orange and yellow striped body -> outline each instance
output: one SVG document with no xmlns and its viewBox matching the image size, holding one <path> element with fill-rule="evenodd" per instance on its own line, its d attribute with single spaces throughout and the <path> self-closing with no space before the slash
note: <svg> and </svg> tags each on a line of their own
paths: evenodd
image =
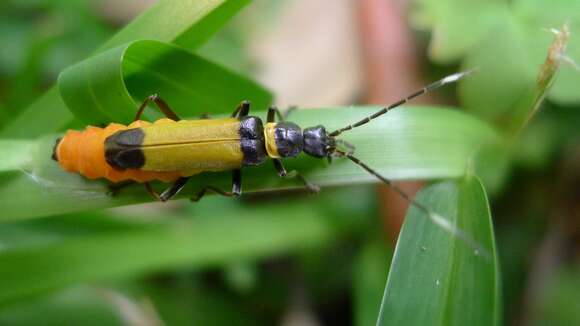
<svg viewBox="0 0 580 326">
<path fill-rule="evenodd" d="M 167 182 L 173 181 L 180 177 L 183 173 L 179 171 L 168 172 L 166 171 L 146 171 L 139 169 L 128 169 L 122 170 L 116 169 L 106 162 L 104 145 L 106 138 L 118 131 L 147 126 L 152 124 L 146 121 L 136 121 L 127 126 L 120 124 L 113 123 L 104 128 L 89 126 L 83 131 L 69 130 L 60 141 L 55 150 L 58 161 L 64 170 L 74 173 L 78 173 L 90 179 L 95 179 L 104 178 L 114 182 L 118 182 L 130 180 L 141 182 L 156 180 Z M 172 123 L 172 120 L 162 119 L 154 123 Z"/>
</svg>

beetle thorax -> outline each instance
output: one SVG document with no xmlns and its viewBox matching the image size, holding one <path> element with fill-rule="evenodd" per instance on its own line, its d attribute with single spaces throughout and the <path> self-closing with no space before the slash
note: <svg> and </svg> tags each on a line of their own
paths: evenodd
<svg viewBox="0 0 580 326">
<path fill-rule="evenodd" d="M 302 152 L 304 144 L 302 132 L 301 128 L 293 122 L 280 122 L 278 123 L 267 123 L 264 128 L 265 143 L 268 156 L 272 158 L 279 158 L 294 157 L 298 155 Z"/>
</svg>

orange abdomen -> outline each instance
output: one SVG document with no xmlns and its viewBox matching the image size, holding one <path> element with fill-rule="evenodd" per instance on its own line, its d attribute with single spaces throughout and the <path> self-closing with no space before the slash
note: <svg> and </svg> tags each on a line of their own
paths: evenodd
<svg viewBox="0 0 580 326">
<path fill-rule="evenodd" d="M 104 128 L 89 126 L 83 131 L 68 130 L 55 149 L 56 159 L 63 169 L 69 172 L 78 173 L 90 179 L 104 178 L 113 182 L 117 182 L 131 180 L 138 182 L 145 182 L 155 180 L 166 182 L 174 181 L 180 177 L 182 173 L 178 171 L 174 172 L 163 172 L 145 171 L 137 169 L 133 169 L 119 170 L 114 168 L 106 162 L 104 144 L 106 138 L 117 131 L 132 128 L 137 128 L 151 124 L 145 121 L 137 121 L 127 126 L 114 123 Z"/>
</svg>

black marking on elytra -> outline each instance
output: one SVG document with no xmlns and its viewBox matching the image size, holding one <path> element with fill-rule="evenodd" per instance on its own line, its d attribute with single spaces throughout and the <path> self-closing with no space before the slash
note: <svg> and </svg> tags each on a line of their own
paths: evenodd
<svg viewBox="0 0 580 326">
<path fill-rule="evenodd" d="M 304 144 L 303 139 L 302 132 L 300 127 L 294 123 L 290 122 L 281 122 L 276 124 L 274 131 L 274 135 L 275 141 L 277 148 L 278 154 L 282 157 L 292 157 L 296 156 L 302 152 Z"/>
<path fill-rule="evenodd" d="M 58 137 L 60 138 L 57 138 L 53 147 L 52 155 L 51 157 L 53 160 L 58 162 L 58 158 L 57 151 L 58 146 L 62 140 L 62 137 Z"/>
<path fill-rule="evenodd" d="M 308 128 L 305 128 L 303 132 L 304 142 L 304 152 L 309 155 L 315 157 L 320 158 L 327 157 L 329 154 L 328 150 L 330 143 L 327 135 L 326 130 L 321 124 L 317 126 Z"/>
<path fill-rule="evenodd" d="M 240 119 L 240 127 L 239 131 L 241 148 L 243 155 L 243 165 L 246 166 L 258 165 L 262 163 L 266 160 L 267 156 L 265 145 L 263 126 L 261 119 L 253 116 L 247 116 Z"/>
<path fill-rule="evenodd" d="M 143 167 L 145 163 L 145 157 L 143 152 L 140 147 L 143 142 L 145 135 L 141 128 L 135 128 L 133 129 L 121 130 L 106 138 L 105 143 L 105 160 L 114 168 L 123 170 L 126 169 L 137 169 Z"/>
</svg>

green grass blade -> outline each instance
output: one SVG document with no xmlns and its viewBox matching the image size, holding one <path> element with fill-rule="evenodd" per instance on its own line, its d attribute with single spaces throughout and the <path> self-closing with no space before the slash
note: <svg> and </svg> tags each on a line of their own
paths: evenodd
<svg viewBox="0 0 580 326">
<path fill-rule="evenodd" d="M 5 325 L 19 326 L 32 325 L 42 325 L 49 326 L 66 324 L 71 325 L 97 326 L 104 325 L 113 326 L 120 325 L 118 326 L 126 325 L 123 320 L 118 308 L 113 305 L 111 301 L 107 301 L 110 297 L 111 292 L 107 292 L 108 289 L 99 288 L 88 286 L 79 286 L 62 291 L 51 296 L 35 298 L 12 305 L 7 306 L 0 310 L 0 324 Z"/>
<path fill-rule="evenodd" d="M 5 153 L 0 160 L 0 172 L 9 171 L 17 171 L 31 165 L 32 157 L 36 143 L 35 141 L 19 140 L 0 140 L 0 148 L 2 148 L 2 152 Z"/>
<path fill-rule="evenodd" d="M 418 109 L 405 108 L 391 111 L 387 116 L 345 134 L 343 138 L 357 145 L 357 156 L 384 175 L 394 179 L 430 179 L 464 176 L 467 161 L 481 146 L 498 140 L 497 134 L 489 126 L 474 118 L 459 111 L 442 109 Z M 50 158 L 54 142 L 58 135 L 40 139 L 32 159 L 32 165 L 0 175 L 0 207 L 4 208 L 0 221 L 53 215 L 100 208 L 105 208 L 152 200 L 140 184 L 131 186 L 115 197 L 108 196 L 107 182 L 87 180 L 75 174 L 66 173 Z M 311 181 L 325 187 L 378 181 L 359 167 L 344 159 L 336 159 L 330 164 L 323 160 L 302 156 L 297 159 L 286 160 L 288 168 L 299 170 Z M 290 119 L 302 126 L 313 126 L 322 123 L 332 130 L 357 120 L 377 110 L 377 108 L 347 108 L 349 109 L 299 110 L 291 115 Z M 299 181 L 280 179 L 270 163 L 266 162 L 262 166 L 243 169 L 243 184 L 245 192 L 272 191 L 301 187 Z M 203 173 L 192 178 L 188 186 L 182 192 L 182 196 L 191 196 L 196 189 L 209 184 L 227 189 L 231 188 L 231 173 Z M 0 156 L 15 154 L 0 148 Z M 254 112 L 263 117 L 265 112 Z"/>
<path fill-rule="evenodd" d="M 251 0 L 206 0 L 202 1 L 196 0 L 160 0 L 155 5 L 135 19 L 96 51 L 101 52 L 138 39 L 151 39 L 178 44 L 191 50 L 197 49 L 235 15 L 238 11 L 251 2 Z"/>
<path fill-rule="evenodd" d="M 132 97 L 137 97 L 139 101 L 152 94 L 158 94 L 181 116 L 191 116 L 201 111 L 216 113 L 231 112 L 242 100 L 250 100 L 258 107 L 266 107 L 271 101 L 271 95 L 255 83 L 188 52 L 180 47 L 155 41 L 142 40 L 128 43 L 101 53 L 65 70 L 59 78 L 59 87 L 62 97 L 76 117 L 88 124 L 100 125 L 112 122 L 129 124 L 135 115 L 137 106 Z"/>
<path fill-rule="evenodd" d="M 203 1 L 191 0 L 165 0 L 159 2 L 130 23 L 96 51 L 96 54 L 135 40 L 144 39 L 152 39 L 169 43 L 174 42 L 191 50 L 196 49 L 215 32 L 239 10 L 249 2 L 249 0 L 207 0 Z M 0 132 L 0 138 L 34 138 L 45 134 L 62 130 L 72 122 L 73 116 L 60 97 L 57 89 L 55 86 L 20 114 L 9 122 Z M 32 124 L 35 128 L 29 128 Z"/>
<path fill-rule="evenodd" d="M 265 205 L 238 205 L 225 199 L 211 198 L 195 207 L 196 217 L 184 216 L 163 216 L 163 223 L 152 223 L 96 232 L 86 232 L 81 222 L 92 217 L 80 216 L 78 220 L 71 216 L 68 233 L 80 229 L 76 234 L 64 235 L 46 243 L 13 247 L 7 246 L 0 253 L 0 304 L 30 295 L 67 286 L 73 283 L 119 278 L 177 268 L 200 268 L 225 264 L 231 262 L 277 255 L 290 251 L 303 250 L 325 245 L 357 227 L 373 207 L 364 200 L 360 200 L 360 204 L 352 204 L 345 200 L 340 204 L 334 203 L 334 209 L 328 209 L 328 205 L 336 200 L 336 196 L 327 196 L 319 205 L 311 199 Z M 59 219 L 52 220 L 52 225 L 58 224 Z"/>
<path fill-rule="evenodd" d="M 446 217 L 474 239 L 479 245 L 490 253 L 488 258 L 478 252 L 457 237 L 451 235 L 434 224 L 421 212 L 413 208 L 408 213 L 397 244 L 379 316 L 378 325 L 497 325 L 500 307 L 499 298 L 499 278 L 492 223 L 486 193 L 477 177 L 469 176 L 462 180 L 437 183 L 421 191 L 417 200 L 441 215 Z"/>
</svg>

